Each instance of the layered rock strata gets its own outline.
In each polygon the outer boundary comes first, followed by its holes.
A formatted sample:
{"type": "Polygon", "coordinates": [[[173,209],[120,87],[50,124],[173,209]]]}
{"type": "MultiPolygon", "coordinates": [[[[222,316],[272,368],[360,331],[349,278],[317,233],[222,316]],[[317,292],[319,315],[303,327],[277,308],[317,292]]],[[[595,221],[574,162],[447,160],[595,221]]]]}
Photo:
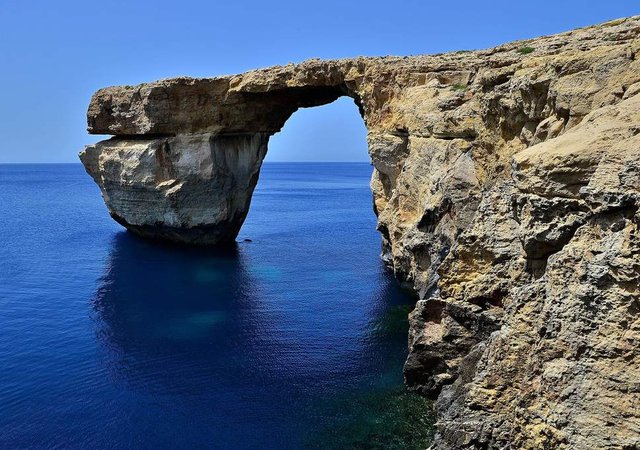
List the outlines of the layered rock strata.
{"type": "Polygon", "coordinates": [[[95,93],[88,111],[89,132],[115,136],[83,150],[80,159],[99,186],[112,216],[131,231],[148,237],[199,244],[222,244],[234,240],[247,212],[269,139],[298,108],[326,104],[344,95],[353,98],[367,127],[369,151],[374,168],[371,184],[385,259],[400,282],[420,298],[410,317],[409,355],[405,369],[405,380],[411,388],[437,399],[438,433],[434,448],[520,448],[631,449],[640,446],[640,66],[640,16],[538,39],[513,43],[490,49],[429,56],[316,60],[211,79],[176,78],[135,86],[105,88],[95,93]]]}

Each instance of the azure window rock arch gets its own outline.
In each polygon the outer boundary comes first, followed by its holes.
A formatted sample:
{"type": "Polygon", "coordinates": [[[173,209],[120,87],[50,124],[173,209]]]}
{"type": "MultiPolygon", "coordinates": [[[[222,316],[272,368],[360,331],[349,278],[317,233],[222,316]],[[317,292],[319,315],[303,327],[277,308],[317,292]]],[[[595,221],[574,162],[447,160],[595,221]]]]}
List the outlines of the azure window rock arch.
{"type": "Polygon", "coordinates": [[[354,83],[320,65],[306,75],[308,79],[295,81],[296,71],[287,66],[274,71],[267,81],[256,72],[241,76],[206,79],[177,78],[133,87],[117,87],[100,90],[93,96],[88,113],[89,133],[112,134],[112,138],[87,147],[80,156],[87,170],[100,187],[111,216],[132,232],[147,237],[185,243],[207,245],[222,245],[234,241],[246,216],[262,162],[266,154],[269,137],[280,130],[289,117],[298,109],[328,104],[345,95],[353,98],[363,117],[365,113],[354,83]]]}
{"type": "MultiPolygon", "coordinates": [[[[438,433],[433,447],[452,448],[462,440],[502,448],[516,442],[523,448],[540,446],[541,430],[530,423],[543,423],[548,448],[564,442],[570,447],[632,447],[637,441],[638,412],[632,408],[611,409],[611,404],[627,406],[638,371],[630,362],[639,352],[597,357],[603,345],[599,330],[627,330],[631,286],[638,286],[637,261],[639,210],[637,125],[640,121],[640,16],[527,41],[527,53],[519,41],[491,49],[426,56],[316,60],[211,79],[176,78],[135,86],[105,88],[95,93],[88,111],[89,132],[115,136],[85,149],[79,157],[99,186],[112,217],[142,236],[181,242],[218,245],[232,241],[245,217],[269,139],[297,108],[327,104],[346,94],[358,104],[367,129],[368,150],[375,169],[371,185],[386,259],[399,281],[421,297],[410,317],[409,352],[404,372],[407,385],[430,396],[438,397],[438,433]],[[530,368],[557,367],[558,349],[570,351],[561,368],[567,376],[546,378],[530,368]],[[577,413],[565,415],[562,430],[553,427],[557,407],[577,413]],[[567,344],[580,335],[582,349],[576,357],[567,344]],[[498,424],[490,436],[477,426],[478,422],[498,424]],[[597,328],[594,321],[567,321],[566,317],[591,317],[597,313],[597,328]],[[601,284],[603,266],[615,274],[601,284]],[[607,302],[585,302],[583,292],[607,302]],[[613,372],[631,374],[623,379],[611,376],[613,372]],[[584,386],[592,387],[585,404],[584,386]],[[569,393],[558,405],[559,392],[569,393]]],[[[607,336],[607,348],[629,348],[627,331],[607,336]]]]}
{"type": "Polygon", "coordinates": [[[376,215],[383,245],[383,257],[404,285],[422,293],[435,281],[435,269],[448,251],[456,233],[466,225],[478,202],[479,189],[473,161],[468,151],[482,124],[468,95],[450,86],[465,85],[474,77],[474,59],[464,55],[455,62],[443,61],[438,56],[365,58],[323,61],[314,60],[215,78],[174,78],[136,85],[104,88],[94,93],[88,109],[88,131],[93,134],[108,134],[114,137],[86,147],[79,156],[86,169],[99,186],[111,216],[130,231],[147,238],[199,245],[224,245],[234,241],[247,214],[270,136],[278,132],[295,110],[328,104],[345,95],[353,99],[366,126],[368,152],[374,167],[371,184],[376,215]],[[428,210],[441,211],[446,203],[448,214],[429,214],[428,210]],[[435,190],[446,192],[446,196],[425,195],[435,190]],[[418,230],[417,224],[432,231],[427,235],[418,230]],[[423,216],[434,218],[425,226],[423,216]],[[407,164],[411,152],[416,158],[407,164]]]}

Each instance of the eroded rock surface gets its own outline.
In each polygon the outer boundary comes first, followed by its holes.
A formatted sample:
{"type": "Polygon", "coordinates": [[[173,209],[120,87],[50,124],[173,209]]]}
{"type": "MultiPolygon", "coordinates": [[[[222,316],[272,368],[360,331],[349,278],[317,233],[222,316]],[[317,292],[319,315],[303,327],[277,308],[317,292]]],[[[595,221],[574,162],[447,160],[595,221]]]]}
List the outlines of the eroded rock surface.
{"type": "Polygon", "coordinates": [[[80,158],[86,169],[98,184],[112,217],[130,230],[145,237],[184,243],[223,244],[234,240],[248,212],[252,194],[258,179],[260,166],[267,150],[268,135],[262,133],[230,135],[218,135],[211,133],[182,134],[171,137],[147,138],[117,137],[89,146],[81,153],[80,158]]]}
{"type": "Polygon", "coordinates": [[[295,109],[328,103],[343,95],[353,97],[367,126],[369,151],[374,168],[371,184],[385,258],[400,282],[420,297],[411,319],[405,378],[410,387],[437,399],[438,433],[434,448],[511,448],[632,449],[640,445],[640,65],[640,16],[548,37],[504,45],[494,49],[429,56],[318,60],[210,79],[175,78],[137,86],[104,88],[94,95],[88,112],[89,132],[115,136],[82,151],[82,162],[100,187],[112,216],[132,231],[150,237],[193,243],[213,244],[233,241],[244,219],[270,135],[278,131],[295,109]]]}

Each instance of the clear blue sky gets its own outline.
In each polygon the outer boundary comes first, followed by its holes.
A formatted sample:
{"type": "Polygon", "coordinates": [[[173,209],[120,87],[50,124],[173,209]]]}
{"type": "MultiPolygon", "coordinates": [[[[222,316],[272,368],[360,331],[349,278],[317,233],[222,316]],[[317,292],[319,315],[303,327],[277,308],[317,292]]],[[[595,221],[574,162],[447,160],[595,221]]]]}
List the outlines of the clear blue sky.
{"type": "MultiPolygon", "coordinates": [[[[101,138],[86,135],[85,112],[92,92],[106,85],[131,84],[179,75],[208,76],[234,73],[260,67],[301,61],[310,57],[331,58],[365,55],[407,55],[489,47],[508,41],[555,33],[620,17],[640,14],[640,3],[633,0],[537,0],[533,2],[461,0],[453,1],[363,1],[335,0],[313,1],[206,1],[184,0],[178,2],[121,0],[83,1],[0,0],[0,162],[77,162],[77,152],[85,145],[101,138]]],[[[272,141],[269,160],[367,160],[363,126],[354,105],[346,98],[325,107],[298,111],[272,141]]]]}

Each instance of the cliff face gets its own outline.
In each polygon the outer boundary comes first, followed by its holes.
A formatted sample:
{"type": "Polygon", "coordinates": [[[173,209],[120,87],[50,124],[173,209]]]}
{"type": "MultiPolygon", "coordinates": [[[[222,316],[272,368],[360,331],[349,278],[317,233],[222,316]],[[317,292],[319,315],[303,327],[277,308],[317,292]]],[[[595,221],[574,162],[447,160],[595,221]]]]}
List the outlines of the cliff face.
{"type": "Polygon", "coordinates": [[[434,448],[633,448],[640,445],[640,87],[640,16],[553,36],[478,51],[429,56],[314,61],[211,79],[176,78],[133,87],[110,87],[95,93],[88,111],[89,132],[116,136],[87,148],[79,156],[100,188],[112,216],[132,231],[150,237],[200,244],[220,244],[234,240],[246,214],[270,135],[278,131],[295,109],[328,103],[343,95],[353,97],[367,126],[369,151],[374,168],[371,184],[385,259],[401,282],[421,298],[410,317],[409,355],[404,374],[408,386],[437,398],[438,434],[434,448]]]}

